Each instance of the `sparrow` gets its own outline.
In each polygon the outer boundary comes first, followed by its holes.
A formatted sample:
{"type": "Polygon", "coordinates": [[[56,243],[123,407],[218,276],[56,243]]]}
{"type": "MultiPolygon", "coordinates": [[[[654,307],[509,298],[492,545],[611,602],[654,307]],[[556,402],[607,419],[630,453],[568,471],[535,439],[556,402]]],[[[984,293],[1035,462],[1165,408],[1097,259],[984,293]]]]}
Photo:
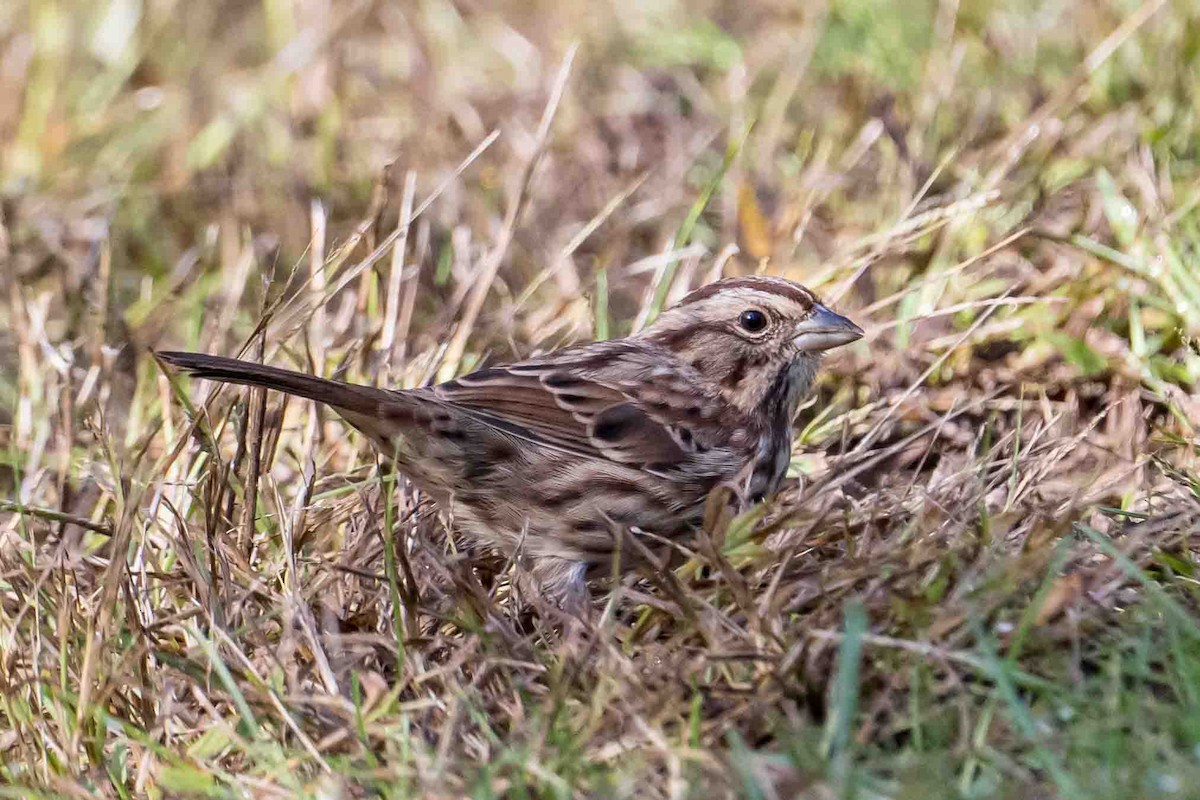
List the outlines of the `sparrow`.
{"type": "Polygon", "coordinates": [[[382,455],[449,514],[455,528],[475,543],[496,548],[515,562],[545,594],[567,608],[587,602],[586,581],[613,567],[614,528],[679,541],[701,525],[707,497],[718,486],[730,487],[745,506],[759,502],[779,490],[791,459],[792,422],[827,350],[859,340],[864,331],[823,304],[804,286],[781,277],[745,276],[719,280],[691,292],[644,329],[626,338],[575,345],[519,362],[487,367],[433,386],[395,391],[352,384],[233,358],[186,352],[158,352],[160,359],[202,379],[268,388],[324,403],[372,441],[382,455]]]}

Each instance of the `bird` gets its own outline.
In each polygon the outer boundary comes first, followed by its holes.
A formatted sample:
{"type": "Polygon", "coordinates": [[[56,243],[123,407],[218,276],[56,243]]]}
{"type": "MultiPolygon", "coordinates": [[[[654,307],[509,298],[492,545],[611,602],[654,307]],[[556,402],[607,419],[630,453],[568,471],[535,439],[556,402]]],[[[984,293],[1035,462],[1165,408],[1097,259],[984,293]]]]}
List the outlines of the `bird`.
{"type": "Polygon", "coordinates": [[[371,440],[379,453],[436,502],[459,533],[510,558],[543,596],[564,608],[578,609],[588,601],[587,583],[612,568],[619,530],[667,541],[686,540],[702,524],[707,497],[722,485],[746,508],[778,492],[791,459],[793,420],[826,351],[861,339],[864,331],[799,283],[782,277],[756,275],[724,278],[695,289],[638,332],[623,338],[572,345],[518,362],[488,366],[435,385],[398,391],[352,384],[277,367],[215,355],[170,351],[156,353],[163,361],[200,379],[268,388],[323,403],[371,440]]]}

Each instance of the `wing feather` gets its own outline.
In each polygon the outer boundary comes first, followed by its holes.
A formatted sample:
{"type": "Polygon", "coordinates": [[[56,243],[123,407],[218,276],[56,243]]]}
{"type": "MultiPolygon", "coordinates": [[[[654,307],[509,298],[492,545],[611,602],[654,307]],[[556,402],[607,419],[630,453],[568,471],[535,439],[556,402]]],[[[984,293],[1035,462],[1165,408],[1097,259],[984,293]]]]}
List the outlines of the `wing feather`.
{"type": "Polygon", "coordinates": [[[442,400],[485,422],[490,420],[508,426],[517,426],[527,431],[531,439],[618,463],[644,467],[664,468],[681,463],[689,455],[691,436],[681,437],[675,429],[620,389],[550,363],[537,370],[523,363],[519,372],[503,367],[485,369],[433,387],[434,393],[442,400]]]}

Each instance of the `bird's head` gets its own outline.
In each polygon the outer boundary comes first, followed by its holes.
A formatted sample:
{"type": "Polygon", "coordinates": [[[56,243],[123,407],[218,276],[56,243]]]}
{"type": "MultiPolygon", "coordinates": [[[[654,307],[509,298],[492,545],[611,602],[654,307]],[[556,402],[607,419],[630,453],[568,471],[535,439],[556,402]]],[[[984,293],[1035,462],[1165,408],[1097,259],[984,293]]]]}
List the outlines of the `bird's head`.
{"type": "Polygon", "coordinates": [[[648,338],[694,366],[706,380],[714,384],[729,401],[749,414],[784,390],[793,403],[809,387],[821,356],[826,350],[858,340],[864,333],[857,325],[823,305],[810,290],[788,279],[766,276],[731,277],[700,287],[663,314],[639,336],[648,338]]]}

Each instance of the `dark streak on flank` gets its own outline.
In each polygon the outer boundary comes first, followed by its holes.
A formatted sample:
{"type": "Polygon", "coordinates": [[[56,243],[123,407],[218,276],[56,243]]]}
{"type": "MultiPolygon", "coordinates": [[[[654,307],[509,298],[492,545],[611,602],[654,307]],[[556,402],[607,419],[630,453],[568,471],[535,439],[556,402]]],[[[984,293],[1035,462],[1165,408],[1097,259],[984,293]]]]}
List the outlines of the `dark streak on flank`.
{"type": "Polygon", "coordinates": [[[599,496],[614,497],[624,497],[642,494],[649,494],[657,501],[665,504],[666,500],[645,488],[631,483],[622,478],[600,476],[586,485],[563,487],[548,493],[542,498],[545,507],[552,510],[560,510],[568,506],[572,506],[586,499],[599,496]]]}

